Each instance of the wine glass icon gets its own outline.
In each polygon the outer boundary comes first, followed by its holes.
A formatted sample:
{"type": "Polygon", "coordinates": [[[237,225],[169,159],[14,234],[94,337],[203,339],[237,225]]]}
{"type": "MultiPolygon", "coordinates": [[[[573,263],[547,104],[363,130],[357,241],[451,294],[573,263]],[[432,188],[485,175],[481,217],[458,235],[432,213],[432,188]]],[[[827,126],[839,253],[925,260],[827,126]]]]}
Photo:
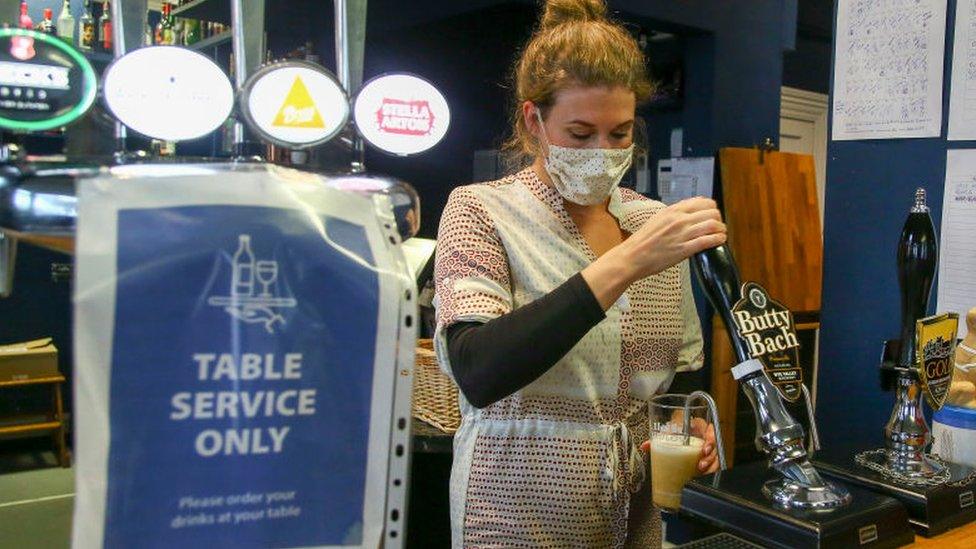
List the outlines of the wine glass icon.
{"type": "Polygon", "coordinates": [[[273,296],[269,291],[269,287],[274,283],[278,275],[278,263],[275,261],[257,261],[255,267],[255,271],[257,279],[263,286],[262,292],[259,297],[269,298],[273,296]]]}

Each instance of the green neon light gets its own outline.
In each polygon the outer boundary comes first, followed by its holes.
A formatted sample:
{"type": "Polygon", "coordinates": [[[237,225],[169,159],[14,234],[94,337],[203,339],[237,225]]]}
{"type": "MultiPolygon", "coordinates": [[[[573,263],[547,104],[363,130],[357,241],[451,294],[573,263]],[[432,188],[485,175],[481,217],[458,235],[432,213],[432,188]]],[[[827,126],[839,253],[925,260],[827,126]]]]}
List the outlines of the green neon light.
{"type": "Polygon", "coordinates": [[[59,39],[39,32],[23,29],[0,29],[0,39],[21,36],[31,37],[36,41],[52,46],[69,56],[82,71],[82,86],[84,93],[81,101],[66,113],[47,120],[24,121],[11,119],[0,116],[0,128],[18,131],[45,131],[66,125],[76,120],[85,114],[94,103],[97,93],[97,79],[94,69],[88,60],[72,47],[59,39]]]}

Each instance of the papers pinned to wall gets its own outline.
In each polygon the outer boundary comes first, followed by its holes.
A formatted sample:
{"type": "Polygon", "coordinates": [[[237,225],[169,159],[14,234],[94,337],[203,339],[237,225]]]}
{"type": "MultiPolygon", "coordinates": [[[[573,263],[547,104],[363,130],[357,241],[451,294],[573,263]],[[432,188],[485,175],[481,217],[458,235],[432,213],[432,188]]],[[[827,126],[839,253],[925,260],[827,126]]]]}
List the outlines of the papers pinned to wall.
{"type": "Polygon", "coordinates": [[[957,140],[976,139],[976,0],[957,0],[953,52],[952,73],[950,85],[948,140],[957,140]]]}
{"type": "Polygon", "coordinates": [[[662,202],[669,205],[673,204],[685,199],[699,196],[712,198],[714,173],[714,157],[699,157],[697,158],[682,158],[664,159],[659,161],[657,178],[658,186],[658,193],[662,202]]]}
{"type": "MultiPolygon", "coordinates": [[[[947,154],[947,164],[940,238],[940,260],[937,295],[937,312],[958,312],[964,318],[967,311],[976,305],[976,219],[976,150],[950,150],[947,154]]],[[[960,325],[959,338],[965,335],[966,325],[964,321],[960,325]]]]}
{"type": "Polygon", "coordinates": [[[838,4],[834,76],[833,130],[832,139],[837,140],[925,137],[937,137],[941,134],[943,69],[947,2],[943,0],[918,0],[907,2],[884,0],[840,0],[838,4]]]}

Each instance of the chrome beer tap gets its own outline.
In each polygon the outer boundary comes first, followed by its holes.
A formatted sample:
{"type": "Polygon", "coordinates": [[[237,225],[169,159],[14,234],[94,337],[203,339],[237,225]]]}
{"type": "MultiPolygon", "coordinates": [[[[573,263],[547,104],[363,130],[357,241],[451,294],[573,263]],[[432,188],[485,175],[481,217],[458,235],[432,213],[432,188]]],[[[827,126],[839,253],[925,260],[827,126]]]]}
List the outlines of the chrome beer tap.
{"type": "MultiPolygon", "coordinates": [[[[692,259],[692,266],[710,302],[723,319],[739,363],[732,371],[734,376],[741,384],[754,410],[756,419],[756,446],[768,456],[770,466],[780,474],[781,478],[768,481],[763,487],[763,493],[779,505],[789,508],[824,509],[842,506],[850,502],[850,494],[843,487],[825,481],[809,462],[804,429],[789,413],[778,391],[764,372],[762,364],[751,356],[747,344],[740,335],[732,313],[733,307],[741,298],[741,286],[738,271],[730,250],[725,245],[696,254],[692,259]]],[[[808,412],[813,426],[812,410],[807,397],[808,412]]]]}
{"type": "Polygon", "coordinates": [[[942,473],[943,466],[925,456],[925,450],[931,442],[931,436],[922,409],[922,389],[918,380],[915,342],[916,322],[925,316],[938,263],[938,245],[934,225],[927,206],[925,189],[920,188],[916,190],[915,202],[904,225],[897,253],[902,319],[898,359],[894,369],[897,375],[896,388],[896,404],[885,427],[886,465],[890,471],[907,477],[930,478],[942,473]]]}

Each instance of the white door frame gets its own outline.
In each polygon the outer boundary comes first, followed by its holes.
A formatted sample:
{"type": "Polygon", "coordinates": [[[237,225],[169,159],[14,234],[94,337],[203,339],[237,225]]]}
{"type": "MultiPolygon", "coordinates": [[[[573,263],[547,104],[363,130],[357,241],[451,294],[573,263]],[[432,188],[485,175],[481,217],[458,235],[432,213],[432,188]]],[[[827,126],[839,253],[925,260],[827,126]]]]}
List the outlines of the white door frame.
{"type": "MultiPolygon", "coordinates": [[[[823,233],[828,124],[828,107],[829,103],[827,95],[785,86],[781,87],[781,117],[814,124],[814,142],[813,151],[821,229],[823,233]]],[[[820,330],[818,329],[815,336],[813,363],[813,378],[811,382],[812,403],[815,409],[817,400],[818,388],[820,330]]]]}
{"type": "Polygon", "coordinates": [[[828,95],[784,86],[781,89],[781,118],[789,118],[814,124],[814,157],[818,198],[818,207],[820,212],[821,230],[823,232],[823,217],[824,207],[828,128],[827,124],[828,108],[828,95]]]}

